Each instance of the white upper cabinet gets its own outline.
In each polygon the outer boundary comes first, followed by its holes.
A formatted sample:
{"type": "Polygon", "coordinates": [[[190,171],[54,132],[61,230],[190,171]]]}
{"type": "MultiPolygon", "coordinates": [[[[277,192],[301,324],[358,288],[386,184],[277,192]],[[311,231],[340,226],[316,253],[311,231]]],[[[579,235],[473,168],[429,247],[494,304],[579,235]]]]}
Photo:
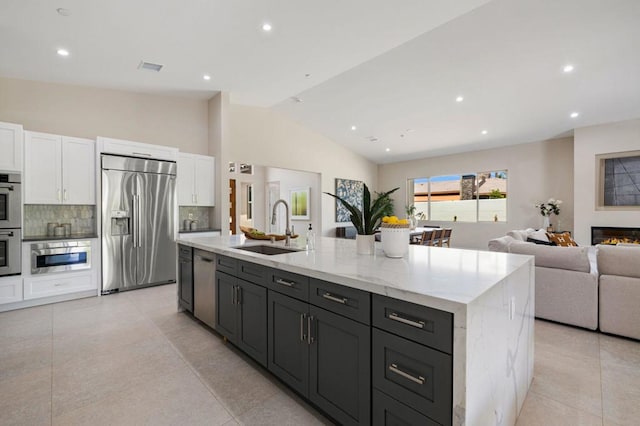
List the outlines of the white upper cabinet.
{"type": "Polygon", "coordinates": [[[178,157],[178,148],[150,144],[104,137],[97,137],[98,148],[100,153],[121,155],[161,160],[177,161],[178,157]]]}
{"type": "Polygon", "coordinates": [[[95,204],[96,200],[95,191],[95,144],[93,140],[68,137],[27,131],[25,135],[25,204],[95,204]]]}
{"type": "Polygon", "coordinates": [[[11,171],[22,172],[22,153],[23,127],[17,124],[0,122],[0,171],[11,171]]]}
{"type": "Polygon", "coordinates": [[[178,169],[177,173],[178,177],[177,189],[178,203],[181,206],[214,206],[214,188],[215,184],[214,179],[215,161],[214,157],[192,154],[180,153],[178,159],[178,169]]]}

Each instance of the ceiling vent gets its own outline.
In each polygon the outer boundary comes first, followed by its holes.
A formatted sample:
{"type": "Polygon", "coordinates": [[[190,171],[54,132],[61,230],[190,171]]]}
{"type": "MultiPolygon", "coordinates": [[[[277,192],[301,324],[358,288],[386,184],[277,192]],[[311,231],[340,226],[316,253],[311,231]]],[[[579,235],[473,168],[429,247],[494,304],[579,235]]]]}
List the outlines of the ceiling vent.
{"type": "Polygon", "coordinates": [[[380,139],[374,136],[370,136],[365,139],[367,139],[371,142],[378,142],[379,140],[380,139]]]}
{"type": "Polygon", "coordinates": [[[142,61],[141,61],[138,67],[138,69],[142,69],[150,71],[159,72],[160,72],[163,67],[163,65],[148,62],[142,61]]]}

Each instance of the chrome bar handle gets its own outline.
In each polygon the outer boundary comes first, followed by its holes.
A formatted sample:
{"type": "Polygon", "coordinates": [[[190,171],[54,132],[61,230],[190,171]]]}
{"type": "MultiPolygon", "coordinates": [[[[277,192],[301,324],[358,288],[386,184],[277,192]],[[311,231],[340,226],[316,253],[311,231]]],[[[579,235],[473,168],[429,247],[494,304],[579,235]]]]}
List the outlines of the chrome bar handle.
{"type": "Polygon", "coordinates": [[[403,323],[417,328],[423,329],[425,325],[425,322],[421,321],[416,322],[402,317],[397,314],[393,312],[388,315],[389,319],[403,323]]]}
{"type": "Polygon", "coordinates": [[[137,223],[138,221],[137,232],[138,236],[137,237],[138,243],[138,247],[142,247],[141,244],[141,211],[140,194],[136,195],[137,199],[137,223]]]}
{"type": "Polygon", "coordinates": [[[238,285],[236,285],[236,304],[241,305],[242,303],[242,290],[240,286],[238,285]]]}
{"type": "Polygon", "coordinates": [[[306,314],[304,313],[303,312],[300,316],[300,339],[303,343],[306,339],[306,336],[304,328],[304,322],[306,318],[306,314]]]}
{"type": "Polygon", "coordinates": [[[416,377],[410,374],[405,372],[398,368],[397,364],[390,364],[389,366],[389,370],[396,374],[401,375],[399,376],[403,377],[420,385],[422,385],[425,383],[426,379],[422,376],[416,377]]]}
{"type": "Polygon", "coordinates": [[[295,286],[295,282],[282,279],[281,280],[280,278],[276,280],[276,283],[279,284],[289,287],[293,287],[295,286]]]}
{"type": "Polygon", "coordinates": [[[14,232],[12,231],[4,231],[0,230],[0,235],[9,236],[7,237],[12,237],[14,236],[14,232]]]}
{"type": "Polygon", "coordinates": [[[136,155],[143,156],[151,157],[151,154],[147,153],[137,152],[132,152],[132,155],[136,155]]]}
{"type": "Polygon", "coordinates": [[[137,246],[137,212],[136,196],[135,193],[132,197],[131,206],[132,213],[131,218],[132,233],[133,239],[133,247],[136,248],[137,246]]]}
{"type": "Polygon", "coordinates": [[[67,201],[67,191],[65,188],[63,191],[63,201],[67,201]]]}
{"type": "Polygon", "coordinates": [[[232,286],[231,297],[232,295],[232,305],[235,305],[236,303],[236,290],[235,292],[236,285],[232,286]]]}
{"type": "Polygon", "coordinates": [[[308,336],[307,340],[309,345],[311,345],[314,341],[315,340],[312,334],[312,324],[314,317],[311,315],[310,315],[307,320],[307,336],[308,336]]]}
{"type": "Polygon", "coordinates": [[[348,300],[347,298],[337,297],[328,292],[327,292],[322,295],[323,298],[342,304],[346,304],[348,300]]]}

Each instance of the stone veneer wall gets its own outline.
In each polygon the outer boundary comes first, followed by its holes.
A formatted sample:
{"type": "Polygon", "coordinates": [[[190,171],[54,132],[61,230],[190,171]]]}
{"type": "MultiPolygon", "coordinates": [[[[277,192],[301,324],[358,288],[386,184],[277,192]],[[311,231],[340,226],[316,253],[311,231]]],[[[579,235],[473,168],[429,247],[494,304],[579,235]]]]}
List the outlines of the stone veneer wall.
{"type": "Polygon", "coordinates": [[[197,220],[197,228],[206,229],[211,228],[213,223],[212,217],[213,217],[214,208],[212,207],[181,206],[179,208],[179,230],[184,230],[184,220],[189,218],[189,214],[192,214],[191,220],[197,220]]]}
{"type": "Polygon", "coordinates": [[[24,226],[23,233],[24,237],[38,237],[47,235],[47,225],[49,222],[66,223],[71,223],[71,235],[78,234],[86,235],[89,234],[96,234],[97,230],[96,213],[96,209],[94,205],[24,205],[24,226]]]}

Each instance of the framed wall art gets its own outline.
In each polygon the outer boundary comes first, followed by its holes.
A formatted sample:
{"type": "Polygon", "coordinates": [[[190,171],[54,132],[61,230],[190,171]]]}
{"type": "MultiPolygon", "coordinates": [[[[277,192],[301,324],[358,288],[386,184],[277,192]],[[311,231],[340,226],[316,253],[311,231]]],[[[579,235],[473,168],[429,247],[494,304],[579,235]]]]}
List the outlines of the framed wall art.
{"type": "Polygon", "coordinates": [[[640,210],[640,151],[625,152],[606,154],[601,154],[596,157],[596,165],[598,173],[598,179],[597,208],[603,210],[640,210]]]}
{"type": "MultiPolygon", "coordinates": [[[[363,204],[363,182],[361,181],[337,178],[335,180],[335,194],[362,210],[363,204]]],[[[336,222],[350,222],[350,212],[344,207],[340,201],[336,200],[336,222]]]]}
{"type": "Polygon", "coordinates": [[[289,199],[291,211],[291,220],[306,220],[310,219],[310,187],[305,188],[296,188],[290,190],[290,195],[289,199]]]}

